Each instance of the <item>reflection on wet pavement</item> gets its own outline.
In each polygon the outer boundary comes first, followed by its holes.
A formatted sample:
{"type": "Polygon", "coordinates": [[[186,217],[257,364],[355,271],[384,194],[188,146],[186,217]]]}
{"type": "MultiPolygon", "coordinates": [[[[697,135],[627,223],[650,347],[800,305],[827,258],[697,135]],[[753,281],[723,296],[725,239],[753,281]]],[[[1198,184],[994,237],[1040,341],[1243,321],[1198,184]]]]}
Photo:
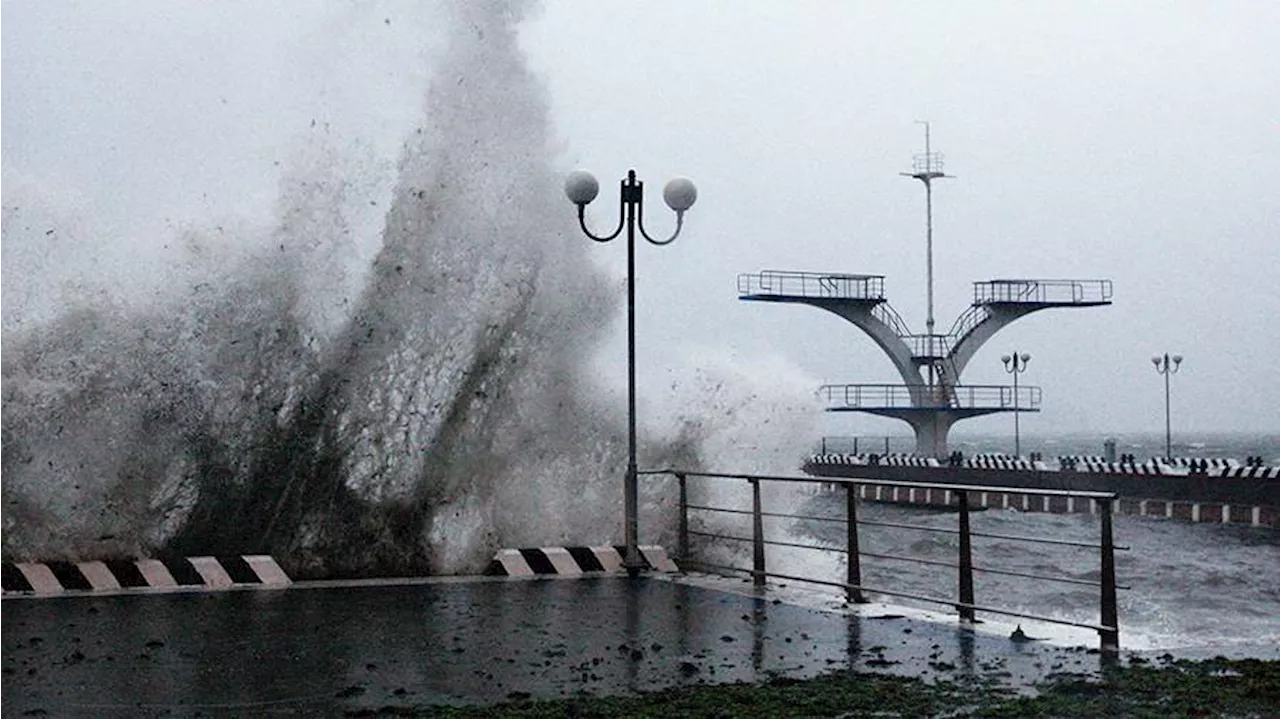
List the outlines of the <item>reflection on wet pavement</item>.
{"type": "Polygon", "coordinates": [[[600,578],[485,581],[386,586],[5,601],[3,615],[3,697],[5,714],[41,710],[53,714],[133,715],[141,711],[220,709],[297,713],[430,704],[488,703],[517,698],[642,692],[691,683],[755,681],[777,676],[803,678],[842,668],[932,677],[990,676],[1024,686],[1055,672],[1096,672],[1099,658],[1088,652],[976,633],[957,624],[924,622],[882,612],[846,615],[674,581],[604,577],[600,578]]]}

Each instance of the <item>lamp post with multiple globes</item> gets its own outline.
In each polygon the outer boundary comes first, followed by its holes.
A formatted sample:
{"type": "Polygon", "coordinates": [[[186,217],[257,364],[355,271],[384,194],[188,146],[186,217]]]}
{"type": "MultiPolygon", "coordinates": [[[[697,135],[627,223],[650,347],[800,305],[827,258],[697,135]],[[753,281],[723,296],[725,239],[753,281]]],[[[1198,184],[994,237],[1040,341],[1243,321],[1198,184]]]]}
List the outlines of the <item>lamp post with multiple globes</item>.
{"type": "Polygon", "coordinates": [[[1015,420],[1015,457],[1021,457],[1020,446],[1019,403],[1018,392],[1018,375],[1026,371],[1026,367],[1032,356],[1027,353],[1015,353],[1011,355],[1005,355],[1001,357],[1006,372],[1013,375],[1014,414],[1015,420]]]}
{"type": "Polygon", "coordinates": [[[1177,373],[1183,360],[1182,355],[1164,353],[1163,356],[1153,356],[1152,361],[1157,372],[1164,376],[1166,428],[1166,460],[1172,460],[1171,445],[1170,382],[1169,375],[1177,373]]]}
{"type": "Polygon", "coordinates": [[[653,245],[665,245],[674,241],[682,229],[683,213],[693,205],[698,196],[694,183],[686,178],[676,178],[667,183],[663,192],[664,201],[676,214],[676,227],[670,237],[661,241],[649,235],[643,223],[643,182],[637,181],[635,170],[630,170],[620,186],[619,221],[615,230],[609,235],[596,235],[587,228],[584,208],[598,196],[599,184],[591,173],[578,169],[567,176],[564,187],[567,198],[577,206],[580,227],[589,238],[598,242],[610,242],[626,230],[627,248],[627,336],[628,358],[628,461],[624,482],[624,534],[625,554],[622,564],[633,577],[646,566],[638,548],[638,513],[635,354],[635,246],[636,232],[653,245]]]}

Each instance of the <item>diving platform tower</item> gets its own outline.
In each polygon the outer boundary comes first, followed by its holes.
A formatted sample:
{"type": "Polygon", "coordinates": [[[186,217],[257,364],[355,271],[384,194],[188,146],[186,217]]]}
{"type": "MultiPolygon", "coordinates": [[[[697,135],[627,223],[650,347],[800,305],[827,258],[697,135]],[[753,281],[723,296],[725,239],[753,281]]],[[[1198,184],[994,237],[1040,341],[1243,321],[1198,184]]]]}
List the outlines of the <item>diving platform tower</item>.
{"type": "Polygon", "coordinates": [[[1039,412],[1042,389],[1032,386],[962,385],[960,375],[981,346],[1005,326],[1033,312],[1053,308],[1105,306],[1111,304],[1112,284],[1110,280],[1026,279],[996,279],[973,283],[973,303],[959,316],[945,335],[934,332],[931,197],[931,181],[944,177],[941,154],[931,152],[926,123],[926,153],[915,157],[914,173],[902,173],[924,183],[927,197],[928,311],[925,334],[913,333],[884,297],[884,275],[844,274],[769,270],[737,276],[740,300],[803,304],[829,311],[854,324],[885,352],[903,380],[903,384],[828,384],[819,389],[830,412],[860,412],[903,420],[914,428],[917,455],[946,458],[948,431],[958,420],[1000,412],[1039,412]]]}

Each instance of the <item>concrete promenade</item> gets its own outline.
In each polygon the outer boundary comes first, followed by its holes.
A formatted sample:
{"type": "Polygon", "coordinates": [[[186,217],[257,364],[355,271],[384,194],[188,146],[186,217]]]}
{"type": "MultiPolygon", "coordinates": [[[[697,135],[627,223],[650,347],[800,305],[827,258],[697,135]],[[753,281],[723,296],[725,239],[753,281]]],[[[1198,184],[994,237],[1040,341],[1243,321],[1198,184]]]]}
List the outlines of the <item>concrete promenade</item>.
{"type": "Polygon", "coordinates": [[[961,626],[953,617],[928,622],[875,603],[844,612],[836,600],[777,587],[760,596],[739,580],[690,575],[684,577],[429,580],[394,583],[301,583],[289,589],[8,599],[3,602],[3,713],[7,716],[43,711],[52,716],[245,715],[309,715],[427,705],[492,703],[513,699],[635,693],[694,683],[760,681],[774,676],[807,677],[840,668],[938,678],[986,676],[1014,685],[1027,685],[1056,672],[1097,672],[1100,656],[1085,649],[1096,641],[1082,633],[1078,648],[1010,640],[1006,628],[988,632],[961,626]]]}

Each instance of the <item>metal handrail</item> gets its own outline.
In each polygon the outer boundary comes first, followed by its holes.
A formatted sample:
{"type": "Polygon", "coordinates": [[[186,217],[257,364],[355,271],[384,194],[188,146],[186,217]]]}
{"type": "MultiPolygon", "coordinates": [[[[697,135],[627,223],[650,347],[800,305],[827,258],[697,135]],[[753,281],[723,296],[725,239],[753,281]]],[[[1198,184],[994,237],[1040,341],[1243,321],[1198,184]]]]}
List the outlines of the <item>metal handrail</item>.
{"type": "MultiPolygon", "coordinates": [[[[973,566],[971,570],[977,572],[982,572],[1064,583],[1092,586],[1102,586],[1102,582],[1064,577],[1060,577],[973,566]]],[[[860,556],[916,563],[957,569],[961,566],[957,563],[896,555],[866,552],[859,552],[860,556]]],[[[837,548],[824,548],[811,545],[803,545],[807,548],[818,549],[827,549],[827,551],[844,552],[837,548]]],[[[1129,589],[1132,587],[1117,585],[1117,589],[1129,589]]]]}
{"type": "Polygon", "coordinates": [[[967,333],[990,317],[991,313],[985,306],[975,302],[958,317],[948,333],[953,339],[953,345],[959,343],[967,333]]]}
{"type": "MultiPolygon", "coordinates": [[[[688,534],[692,536],[702,536],[710,538],[728,539],[728,540],[744,542],[754,542],[754,538],[703,532],[695,530],[689,530],[688,534]]],[[[763,540],[763,545],[783,546],[804,549],[812,549],[819,550],[824,548],[813,545],[782,541],[778,540],[763,540]]],[[[831,549],[830,551],[841,551],[839,550],[831,549]]]]}
{"type": "Polygon", "coordinates": [[[915,448],[915,438],[906,436],[858,436],[833,435],[823,436],[820,440],[817,448],[820,454],[839,453],[859,454],[860,452],[873,451],[886,456],[891,453],[892,445],[903,445],[915,448]],[[838,445],[846,447],[846,451],[837,450],[838,445]]]}
{"type": "MultiPolygon", "coordinates": [[[[1096,581],[1012,571],[985,567],[972,566],[971,571],[1088,586],[1102,586],[1102,582],[1096,581]]],[[[859,556],[915,563],[926,565],[958,569],[960,565],[956,563],[906,556],[860,551],[859,556]]],[[[782,546],[819,551],[828,551],[848,555],[848,549],[767,539],[762,541],[763,545],[782,546]]],[[[754,542],[754,538],[689,529],[689,535],[743,542],[754,542]]],[[[945,531],[907,525],[888,525],[920,530],[945,531]]],[[[753,514],[739,510],[711,510],[739,514],[753,514]]],[[[761,513],[765,516],[785,517],[792,515],[761,513]]],[[[1128,586],[1117,585],[1117,589],[1132,589],[1128,586]]],[[[863,521],[863,526],[876,523],[863,521]]],[[[978,536],[975,532],[972,536],[978,536]]]]}
{"type": "MultiPolygon", "coordinates": [[[[971,537],[989,538],[1092,549],[1100,549],[1101,545],[1092,543],[1034,537],[975,532],[970,532],[971,537]]],[[[877,526],[956,535],[959,530],[898,523],[860,520],[860,525],[869,526],[877,526]]],[[[762,516],[767,517],[795,519],[845,524],[848,520],[842,517],[807,515],[790,513],[762,512],[762,516]]],[[[687,504],[686,510],[709,511],[732,514],[753,515],[751,510],[738,510],[701,505],[687,504]]],[[[1113,548],[1117,551],[1129,551],[1130,547],[1117,545],[1113,548]]]]}
{"type": "Polygon", "coordinates": [[[1112,296],[1112,282],[1108,280],[1040,279],[996,279],[974,283],[974,304],[1005,303],[1040,303],[1063,304],[1100,303],[1109,302],[1112,296]]]}
{"type": "Polygon", "coordinates": [[[737,282],[739,294],[745,296],[754,295],[883,301],[883,275],[871,275],[768,270],[757,273],[745,273],[738,275],[737,282]]]}
{"type": "MultiPolygon", "coordinates": [[[[673,474],[679,482],[679,531],[677,556],[686,563],[690,560],[689,536],[700,536],[752,543],[753,555],[751,573],[757,585],[763,585],[770,576],[846,588],[850,602],[863,602],[863,590],[955,606],[964,620],[975,621],[975,610],[1026,617],[1053,623],[1088,627],[1098,631],[1103,651],[1117,651],[1119,644],[1117,590],[1112,523],[1112,503],[1118,499],[1116,493],[1081,490],[1059,490],[868,479],[828,478],[688,471],[677,468],[639,471],[644,475],[673,474]],[[1036,538],[974,533],[970,526],[969,492],[1013,492],[1034,496],[1087,498],[1095,501],[1101,522],[1100,544],[1064,543],[1098,549],[1100,553],[1099,581],[1093,581],[974,566],[972,556],[972,537],[987,536],[1015,541],[1047,541],[1036,538]],[[957,563],[859,551],[858,487],[871,484],[953,492],[957,496],[959,546],[957,563]],[[763,517],[787,517],[792,515],[763,511],[761,485],[765,481],[809,483],[843,486],[846,494],[846,543],[843,549],[833,547],[765,539],[763,517]],[[977,605],[974,601],[973,574],[981,572],[1082,585],[1100,587],[1100,623],[1086,624],[977,605]],[[958,601],[862,587],[860,562],[864,556],[906,561],[958,569],[958,601]],[[846,582],[830,582],[822,579],[790,576],[767,571],[765,548],[769,544],[816,550],[843,552],[846,556],[846,582]],[[686,484],[690,477],[747,481],[752,489],[752,510],[748,511],[689,504],[686,484]],[[750,539],[689,528],[688,515],[690,509],[752,515],[752,535],[750,539]]],[[[894,526],[887,523],[863,522],[867,526],[894,526]]],[[[733,566],[732,571],[748,571],[733,566]]]]}
{"type": "Polygon", "coordinates": [[[834,477],[819,478],[806,476],[770,475],[697,471],[671,468],[637,470],[637,475],[658,475],[691,476],[752,481],[756,480],[792,483],[858,486],[865,485],[879,485],[905,488],[981,492],[1003,492],[1053,497],[1074,497],[1109,501],[1118,499],[1118,495],[1113,492],[1087,490],[1026,488],[1004,486],[940,483],[885,479],[869,479],[834,477]]]}
{"type": "MultiPolygon", "coordinates": [[[[1067,546],[1072,546],[1080,548],[1100,549],[1102,545],[1085,542],[999,534],[971,532],[970,536],[974,537],[989,538],[1067,546]]],[[[930,532],[953,534],[959,534],[958,530],[897,523],[860,520],[860,524],[871,526],[880,526],[930,532]]],[[[1116,551],[1129,551],[1129,546],[1115,546],[1116,551]]],[[[847,520],[836,518],[828,518],[829,520],[843,522],[847,520]]],[[[812,519],[795,514],[794,518],[812,519]]],[[[725,512],[736,512],[740,510],[717,510],[725,512]]],[[[780,516],[793,516],[791,515],[776,515],[780,516]]],[[[690,509],[696,508],[690,505],[690,509]]]]}
{"type": "Polygon", "coordinates": [[[953,339],[950,335],[932,334],[907,334],[899,336],[908,344],[913,357],[945,358],[949,356],[953,343],[953,339]]]}
{"type": "Polygon", "coordinates": [[[892,307],[886,300],[876,305],[871,311],[872,316],[890,328],[897,336],[902,337],[909,335],[910,331],[902,317],[892,307]]]}
{"type": "Polygon", "coordinates": [[[818,393],[828,402],[828,409],[906,409],[915,408],[1002,409],[1037,410],[1041,403],[1043,390],[1036,386],[1018,385],[1016,395],[1013,387],[1002,385],[934,385],[932,393],[928,385],[880,384],[828,384],[820,387],[818,393]]]}

